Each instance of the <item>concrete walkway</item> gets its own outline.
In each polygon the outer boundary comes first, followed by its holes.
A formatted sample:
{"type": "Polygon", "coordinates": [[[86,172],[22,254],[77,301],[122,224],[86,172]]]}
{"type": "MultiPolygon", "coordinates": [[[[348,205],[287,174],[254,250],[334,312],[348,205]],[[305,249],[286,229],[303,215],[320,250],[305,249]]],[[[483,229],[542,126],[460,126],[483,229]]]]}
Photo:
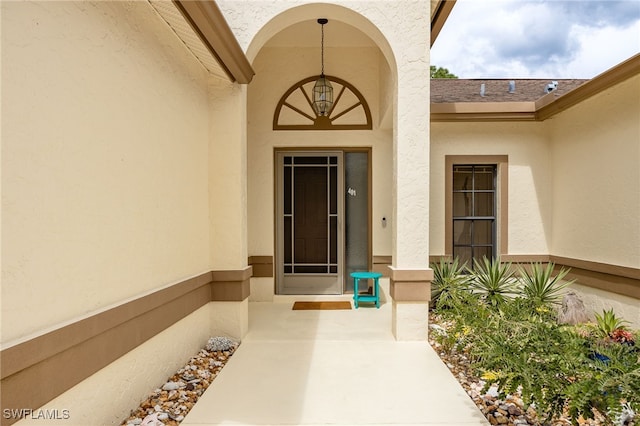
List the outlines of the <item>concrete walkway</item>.
{"type": "Polygon", "coordinates": [[[386,302],[378,309],[361,306],[359,310],[313,311],[292,311],[292,302],[284,300],[276,303],[253,302],[249,306],[249,331],[239,348],[219,375],[184,420],[183,426],[226,425],[313,425],[328,424],[351,425],[485,425],[489,424],[427,342],[396,342],[391,333],[391,304],[386,302]]]}

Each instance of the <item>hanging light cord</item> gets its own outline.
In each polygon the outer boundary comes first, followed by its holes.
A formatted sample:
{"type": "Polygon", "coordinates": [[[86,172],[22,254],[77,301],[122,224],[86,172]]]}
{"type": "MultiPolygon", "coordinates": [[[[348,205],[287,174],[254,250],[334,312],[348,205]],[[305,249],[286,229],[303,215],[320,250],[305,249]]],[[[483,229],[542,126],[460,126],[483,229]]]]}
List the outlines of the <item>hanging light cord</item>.
{"type": "Polygon", "coordinates": [[[321,24],[321,76],[324,76],[324,24],[321,24]]]}

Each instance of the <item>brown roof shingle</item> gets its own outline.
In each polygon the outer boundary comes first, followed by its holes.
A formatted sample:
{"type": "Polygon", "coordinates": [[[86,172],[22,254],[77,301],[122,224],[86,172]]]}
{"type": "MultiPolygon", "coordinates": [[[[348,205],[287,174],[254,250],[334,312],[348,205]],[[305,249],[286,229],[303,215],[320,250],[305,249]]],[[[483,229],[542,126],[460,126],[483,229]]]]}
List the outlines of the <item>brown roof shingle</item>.
{"type": "Polygon", "coordinates": [[[547,86],[554,81],[558,83],[557,88],[554,92],[557,96],[561,96],[590,80],[582,79],[558,79],[554,80],[546,79],[431,79],[431,103],[481,102],[533,102],[547,94],[547,86]],[[509,93],[509,84],[512,80],[515,84],[515,93],[509,93]],[[485,85],[485,96],[480,95],[482,83],[485,85]]]}

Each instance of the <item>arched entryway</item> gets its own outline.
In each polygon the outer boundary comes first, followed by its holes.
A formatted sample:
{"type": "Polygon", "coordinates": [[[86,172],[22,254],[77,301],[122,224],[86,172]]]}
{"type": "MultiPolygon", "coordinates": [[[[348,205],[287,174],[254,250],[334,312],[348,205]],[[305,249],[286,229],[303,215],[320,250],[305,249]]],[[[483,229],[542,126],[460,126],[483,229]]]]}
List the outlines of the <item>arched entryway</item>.
{"type": "Polygon", "coordinates": [[[223,2],[221,7],[257,75],[246,89],[246,108],[242,110],[246,124],[246,145],[237,152],[246,157],[247,252],[254,271],[251,288],[252,300],[273,297],[275,282],[273,274],[276,251],[276,150],[320,150],[367,149],[371,151],[371,206],[370,231],[373,256],[383,256],[392,260],[388,271],[394,319],[394,333],[398,339],[422,339],[426,337],[427,311],[431,273],[428,267],[429,243],[429,63],[430,17],[429,2],[368,2],[346,3],[340,4],[314,3],[291,7],[289,2],[223,2]],[[279,99],[296,82],[318,74],[320,70],[320,30],[316,20],[321,17],[329,19],[325,29],[325,72],[351,83],[362,93],[371,108],[373,129],[348,131],[275,131],[272,127],[272,118],[279,99]]]}
{"type": "Polygon", "coordinates": [[[350,23],[361,24],[367,20],[353,11],[336,5],[325,5],[320,10],[316,4],[291,9],[273,18],[254,38],[255,43],[268,33],[260,49],[248,49],[256,53],[252,64],[257,73],[247,92],[247,135],[249,255],[262,259],[272,259],[274,276],[253,280],[253,297],[277,294],[341,294],[353,290],[347,273],[355,269],[370,269],[373,263],[373,253],[391,255],[391,231],[374,218],[390,216],[393,133],[392,124],[395,74],[386,56],[391,55],[386,40],[381,48],[371,37],[384,39],[376,28],[370,28],[371,36],[350,23]],[[336,87],[336,120],[319,127],[313,125],[313,115],[308,105],[308,87],[320,71],[320,27],[316,21],[319,16],[330,19],[325,26],[325,71],[336,87]],[[296,191],[298,203],[292,204],[290,191],[296,191]],[[306,203],[301,202],[302,194],[307,194],[306,203]]]}

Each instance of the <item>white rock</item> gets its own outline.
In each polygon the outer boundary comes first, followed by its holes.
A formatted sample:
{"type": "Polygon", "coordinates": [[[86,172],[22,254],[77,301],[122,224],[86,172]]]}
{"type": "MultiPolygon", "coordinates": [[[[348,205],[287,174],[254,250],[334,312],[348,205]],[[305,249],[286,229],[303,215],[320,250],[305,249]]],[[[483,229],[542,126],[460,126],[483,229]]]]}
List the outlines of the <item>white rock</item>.
{"type": "Polygon", "coordinates": [[[486,395],[496,398],[499,396],[498,386],[494,385],[490,387],[486,393],[486,395]]]}
{"type": "Polygon", "coordinates": [[[153,413],[153,414],[146,416],[143,420],[140,425],[143,426],[165,426],[162,422],[158,420],[158,415],[157,413],[153,413]]]}
{"type": "Polygon", "coordinates": [[[237,342],[234,341],[226,337],[213,337],[208,340],[206,347],[206,350],[211,351],[227,351],[237,346],[237,342]]]}
{"type": "Polygon", "coordinates": [[[631,407],[629,403],[628,403],[623,406],[623,410],[618,416],[615,421],[615,426],[624,426],[628,424],[633,421],[636,415],[635,411],[631,407]]]}
{"type": "Polygon", "coordinates": [[[446,330],[444,328],[437,324],[429,324],[429,329],[436,333],[441,335],[446,336],[447,334],[446,330]]]}
{"type": "Polygon", "coordinates": [[[166,383],[165,384],[162,388],[163,390],[167,391],[178,390],[180,387],[179,383],[171,381],[166,383]]]}

